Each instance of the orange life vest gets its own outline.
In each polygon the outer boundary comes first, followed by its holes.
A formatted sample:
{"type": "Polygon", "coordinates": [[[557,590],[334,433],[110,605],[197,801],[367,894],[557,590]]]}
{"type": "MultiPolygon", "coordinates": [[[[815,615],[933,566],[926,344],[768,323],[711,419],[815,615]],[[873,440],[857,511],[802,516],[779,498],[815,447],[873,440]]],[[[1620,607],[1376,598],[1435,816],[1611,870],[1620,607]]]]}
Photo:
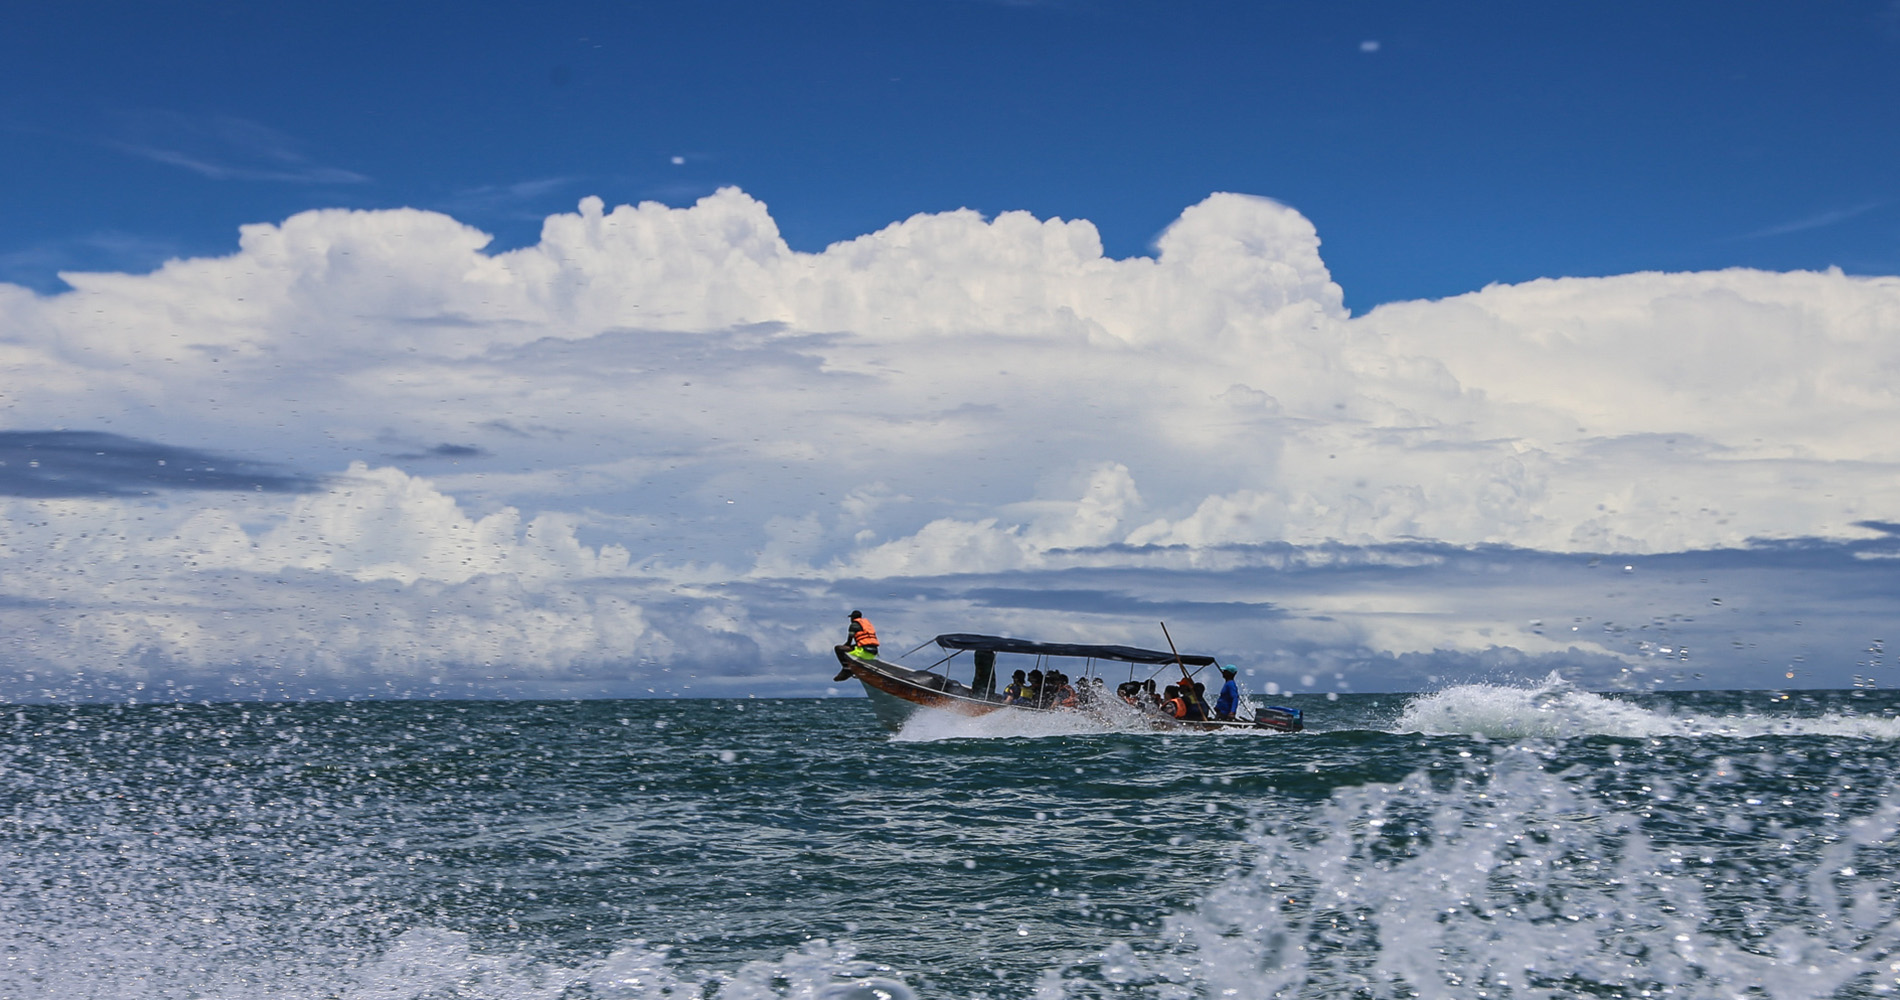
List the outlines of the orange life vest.
{"type": "Polygon", "coordinates": [[[862,647],[879,645],[878,639],[872,623],[866,618],[861,617],[852,620],[857,629],[850,636],[850,642],[854,645],[862,647]]]}
{"type": "Polygon", "coordinates": [[[1167,701],[1163,706],[1175,719],[1186,719],[1188,715],[1188,703],[1183,697],[1177,697],[1167,701]]]}

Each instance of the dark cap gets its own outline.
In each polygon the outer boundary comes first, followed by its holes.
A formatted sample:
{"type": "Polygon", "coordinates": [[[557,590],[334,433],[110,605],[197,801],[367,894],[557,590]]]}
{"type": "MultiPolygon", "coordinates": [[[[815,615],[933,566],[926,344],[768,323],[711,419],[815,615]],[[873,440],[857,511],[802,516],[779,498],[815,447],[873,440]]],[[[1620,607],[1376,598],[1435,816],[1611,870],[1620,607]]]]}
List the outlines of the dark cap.
{"type": "Polygon", "coordinates": [[[856,619],[862,617],[862,612],[858,610],[854,610],[849,613],[849,618],[856,619]]]}

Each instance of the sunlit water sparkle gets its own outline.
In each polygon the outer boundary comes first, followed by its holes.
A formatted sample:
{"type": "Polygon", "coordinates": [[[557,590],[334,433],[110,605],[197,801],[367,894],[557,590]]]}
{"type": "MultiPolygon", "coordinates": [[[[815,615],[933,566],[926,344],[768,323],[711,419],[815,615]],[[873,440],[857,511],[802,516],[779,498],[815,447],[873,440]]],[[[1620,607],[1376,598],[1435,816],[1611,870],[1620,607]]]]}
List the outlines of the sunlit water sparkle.
{"type": "Polygon", "coordinates": [[[923,997],[1809,997],[1890,995],[1896,987],[1899,698],[1884,692],[1706,693],[1609,697],[1549,681],[1525,686],[1467,685],[1426,694],[1275,698],[1307,709],[1307,733],[1163,735],[1010,712],[979,721],[919,720],[893,738],[860,700],[17,707],[0,714],[0,997],[350,998],[923,997]]]}

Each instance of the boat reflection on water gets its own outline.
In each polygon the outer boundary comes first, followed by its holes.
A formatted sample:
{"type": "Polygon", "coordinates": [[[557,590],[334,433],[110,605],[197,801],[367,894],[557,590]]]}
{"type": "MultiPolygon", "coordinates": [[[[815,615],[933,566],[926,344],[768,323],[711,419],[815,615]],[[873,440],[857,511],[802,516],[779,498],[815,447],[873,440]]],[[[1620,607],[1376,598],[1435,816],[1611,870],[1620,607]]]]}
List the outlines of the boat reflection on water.
{"type": "MultiPolygon", "coordinates": [[[[921,671],[898,665],[859,648],[839,645],[835,650],[841,668],[839,679],[852,676],[863,684],[880,723],[895,732],[919,710],[937,710],[965,716],[979,716],[1003,710],[1091,714],[1121,728],[1133,720],[1158,730],[1264,729],[1285,732],[1302,731],[1303,721],[1300,709],[1276,706],[1257,709],[1251,719],[1178,718],[1167,712],[1154,692],[1153,674],[1145,685],[1134,676],[1136,666],[1157,666],[1156,675],[1177,668],[1183,682],[1191,682],[1194,669],[1215,666],[1216,658],[1110,644],[1055,643],[986,635],[954,633],[936,636],[931,642],[949,653],[921,671]],[[1042,684],[1017,696],[1005,682],[1010,675],[998,667],[998,655],[1034,657],[1034,670],[1063,677],[1063,663],[1076,669],[1078,684],[1042,684]],[[1110,690],[1097,664],[1129,663],[1130,679],[1110,690]],[[967,682],[951,675],[953,667],[963,652],[971,652],[967,682]]],[[[1014,667],[1015,661],[1004,661],[1003,667],[1014,667]]]]}

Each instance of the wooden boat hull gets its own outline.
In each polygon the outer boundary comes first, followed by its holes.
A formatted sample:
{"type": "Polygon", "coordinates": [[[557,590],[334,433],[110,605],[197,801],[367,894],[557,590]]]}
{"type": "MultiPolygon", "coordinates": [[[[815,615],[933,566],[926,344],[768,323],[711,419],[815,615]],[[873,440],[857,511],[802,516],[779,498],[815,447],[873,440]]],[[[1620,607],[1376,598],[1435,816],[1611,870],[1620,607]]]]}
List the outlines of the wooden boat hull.
{"type": "Polygon", "coordinates": [[[987,714],[1006,707],[999,698],[985,698],[960,683],[940,674],[913,670],[877,659],[865,660],[844,651],[837,651],[839,664],[862,684],[882,725],[895,731],[919,708],[931,708],[971,717],[987,714]]]}

